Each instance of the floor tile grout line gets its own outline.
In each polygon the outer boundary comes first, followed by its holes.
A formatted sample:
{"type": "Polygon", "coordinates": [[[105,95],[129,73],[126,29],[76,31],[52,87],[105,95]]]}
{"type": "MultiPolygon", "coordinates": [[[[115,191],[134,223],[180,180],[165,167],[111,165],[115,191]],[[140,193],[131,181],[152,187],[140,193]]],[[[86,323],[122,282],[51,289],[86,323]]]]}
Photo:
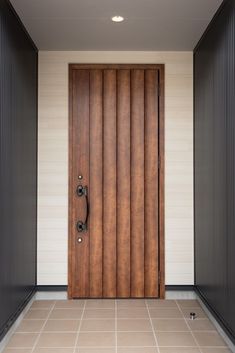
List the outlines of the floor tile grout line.
{"type": "MultiPolygon", "coordinates": [[[[158,307],[149,306],[147,301],[145,299],[145,309],[147,307],[148,317],[137,318],[133,317],[120,318],[120,320],[150,320],[152,331],[134,330],[130,330],[128,331],[124,330],[118,331],[118,303],[119,302],[115,301],[114,311],[115,317],[109,318],[96,318],[84,319],[84,313],[87,308],[87,304],[85,300],[83,307],[63,308],[64,309],[70,309],[70,311],[76,309],[80,309],[81,315],[79,326],[76,331],[45,331],[45,327],[48,321],[52,320],[53,321],[78,321],[78,318],[66,319],[63,318],[59,319],[50,319],[51,313],[54,309],[62,309],[57,307],[57,300],[55,300],[51,307],[43,309],[49,311],[47,317],[43,319],[22,319],[29,322],[32,321],[42,321],[43,323],[41,329],[36,332],[27,332],[15,331],[14,334],[16,333],[20,334],[24,333],[29,334],[38,334],[38,335],[32,348],[28,347],[30,352],[33,353],[35,350],[42,333],[77,333],[77,338],[81,332],[89,332],[93,333],[100,332],[114,332],[116,339],[116,347],[112,346],[114,348],[116,348],[116,353],[117,353],[118,349],[117,340],[118,332],[122,332],[126,333],[130,332],[134,333],[143,332],[153,332],[155,340],[155,348],[160,352],[160,347],[156,336],[156,332],[153,325],[153,319],[168,320],[183,320],[186,324],[189,330],[190,331],[170,331],[173,332],[189,332],[192,336],[197,346],[192,346],[199,349],[200,353],[202,353],[202,348],[198,342],[195,333],[198,332],[219,332],[216,329],[212,330],[194,330],[190,327],[189,322],[185,314],[185,310],[189,311],[194,309],[196,310],[200,309],[202,310],[200,306],[191,305],[189,306],[183,306],[176,300],[173,301],[177,304],[176,305],[175,309],[179,310],[182,316],[177,318],[173,318],[151,317],[150,312],[151,309],[158,309],[158,307]],[[95,320],[100,321],[109,320],[107,319],[114,320],[115,326],[115,331],[109,331],[103,330],[99,331],[95,330],[91,331],[81,331],[81,329],[82,321],[86,320],[88,321],[95,320]]],[[[69,347],[77,353],[80,349],[76,338],[75,346],[69,347]]],[[[206,317],[204,318],[198,318],[197,321],[210,320],[206,317]]],[[[226,344],[222,346],[215,346],[217,348],[228,348],[226,344]]],[[[159,309],[172,309],[172,307],[159,307],[159,309]]],[[[143,347],[141,346],[128,346],[129,348],[138,347],[143,347]]],[[[87,309],[91,311],[98,308],[89,308],[87,309]]],[[[139,307],[132,307],[133,310],[141,308],[139,307]]],[[[33,309],[32,311],[40,310],[41,308],[37,309],[33,309]]],[[[157,331],[158,332],[171,332],[169,331],[157,331]]],[[[214,346],[208,346],[210,348],[214,348],[214,346]]],[[[122,307],[121,309],[126,309],[126,307],[122,307]]],[[[96,348],[93,346],[89,346],[91,348],[96,348]]],[[[111,309],[110,307],[105,309],[111,309]]],[[[154,347],[154,346],[147,346],[150,347],[154,347]]],[[[88,346],[83,346],[87,348],[88,346]]]]}
{"type": "Polygon", "coordinates": [[[201,348],[191,328],[189,324],[188,323],[187,319],[185,318],[184,313],[181,309],[180,305],[178,303],[176,299],[176,303],[178,307],[178,308],[183,316],[183,317],[188,328],[195,342],[198,349],[199,349],[200,353],[203,353],[201,348]]]}
{"type": "MultiPolygon", "coordinates": [[[[80,319],[76,317],[74,318],[56,318],[50,319],[47,321],[75,321],[80,319]]],[[[148,317],[120,317],[119,320],[148,320],[148,317]]],[[[181,317],[174,318],[170,317],[166,317],[156,316],[157,317],[152,317],[153,319],[166,320],[183,320],[183,318],[181,317]]],[[[86,318],[82,320],[111,320],[116,318],[114,317],[95,317],[93,318],[86,318]]],[[[46,319],[22,319],[25,321],[43,321],[46,319]]],[[[199,318],[197,320],[207,320],[211,321],[209,319],[205,318],[199,318]]],[[[215,327],[215,331],[217,331],[217,330],[215,327]]],[[[82,308],[81,311],[83,310],[82,308]]],[[[150,307],[149,309],[151,309],[150,307]]]]}
{"type": "Polygon", "coordinates": [[[146,300],[145,303],[147,310],[151,326],[155,341],[157,350],[158,353],[160,353],[160,351],[157,338],[156,333],[154,329],[154,328],[151,316],[150,315],[149,306],[148,308],[148,303],[146,300]]]}
{"type": "MultiPolygon", "coordinates": [[[[135,346],[130,346],[132,345],[127,346],[123,345],[119,345],[118,347],[123,348],[129,348],[127,349],[134,348],[157,348],[155,344],[155,346],[150,345],[140,346],[141,345],[135,346]]],[[[68,346],[64,347],[52,346],[46,347],[48,346],[43,346],[39,348],[42,349],[56,349],[60,348],[65,349],[74,349],[74,346],[68,346]]],[[[83,345],[85,346],[76,347],[76,349],[83,348],[95,349],[98,348],[115,348],[115,346],[96,346],[98,347],[83,345]]],[[[194,348],[194,349],[198,347],[192,346],[185,346],[179,345],[181,346],[176,345],[172,346],[171,345],[169,346],[159,346],[159,348],[194,348]]],[[[211,349],[213,348],[218,349],[229,349],[229,347],[227,346],[206,346],[202,348],[211,349]]],[[[29,347],[25,347],[21,346],[23,347],[15,347],[7,348],[6,351],[14,349],[14,350],[21,351],[24,349],[30,350],[30,348],[29,347]]]]}
{"type": "MultiPolygon", "coordinates": [[[[177,306],[168,306],[154,305],[150,305],[148,304],[149,309],[169,310],[177,309],[177,306]]],[[[98,310],[111,311],[115,311],[115,306],[113,307],[87,307],[86,309],[87,311],[98,310]]],[[[57,306],[53,309],[58,310],[66,310],[70,311],[75,310],[82,310],[83,306],[82,304],[82,306],[66,307],[59,307],[57,306]]],[[[128,310],[143,309],[146,307],[142,306],[117,306],[117,309],[120,310],[128,310]]],[[[202,310],[202,308],[198,306],[182,306],[182,309],[198,309],[202,310]]],[[[50,308],[46,307],[48,308],[30,308],[29,311],[35,311],[50,310],[50,308]]]]}
{"type": "Polygon", "coordinates": [[[36,347],[37,343],[38,343],[44,328],[45,327],[48,320],[56,304],[56,301],[54,301],[54,303],[51,307],[51,309],[50,309],[48,314],[45,320],[44,324],[43,324],[38,336],[32,348],[31,353],[33,353],[36,347]]]}
{"type": "Polygon", "coordinates": [[[81,316],[80,321],[78,328],[77,334],[76,336],[74,348],[73,353],[76,353],[77,348],[78,349],[78,353],[80,350],[80,349],[81,348],[77,347],[78,343],[79,336],[81,328],[83,318],[86,306],[87,300],[85,300],[81,316]]]}
{"type": "MultiPolygon", "coordinates": [[[[152,332],[152,328],[150,331],[150,329],[148,330],[84,330],[79,332],[86,333],[103,333],[101,332],[110,333],[115,333],[116,331],[122,333],[142,333],[152,332]]],[[[45,331],[44,329],[43,333],[48,333],[52,334],[57,333],[65,333],[65,334],[69,333],[69,334],[73,333],[77,333],[77,329],[76,331],[71,331],[61,330],[63,331],[58,330],[50,331],[45,331]]],[[[157,332],[164,333],[170,332],[179,333],[187,333],[190,331],[188,330],[156,330],[157,332]]],[[[13,333],[18,334],[38,334],[41,332],[39,331],[16,331],[13,333]]],[[[192,332],[201,333],[217,333],[217,331],[215,330],[195,330],[192,332]]]]}

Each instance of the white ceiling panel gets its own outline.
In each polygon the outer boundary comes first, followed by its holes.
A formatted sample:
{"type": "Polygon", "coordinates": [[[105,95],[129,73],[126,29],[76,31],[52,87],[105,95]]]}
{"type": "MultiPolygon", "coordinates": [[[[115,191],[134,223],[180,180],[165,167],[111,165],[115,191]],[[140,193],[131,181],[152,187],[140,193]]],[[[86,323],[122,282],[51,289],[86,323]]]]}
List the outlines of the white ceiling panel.
{"type": "Polygon", "coordinates": [[[192,50],[223,0],[10,0],[31,36],[40,50],[165,50],[192,50]],[[123,23],[113,23],[110,18],[115,14],[124,16],[125,20],[123,23]]]}

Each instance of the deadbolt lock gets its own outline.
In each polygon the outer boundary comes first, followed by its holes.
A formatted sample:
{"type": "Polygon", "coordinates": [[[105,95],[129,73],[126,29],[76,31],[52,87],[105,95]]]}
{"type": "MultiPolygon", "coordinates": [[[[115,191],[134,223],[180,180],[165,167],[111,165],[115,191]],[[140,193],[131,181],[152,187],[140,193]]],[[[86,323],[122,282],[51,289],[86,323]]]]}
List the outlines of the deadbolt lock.
{"type": "Polygon", "coordinates": [[[87,186],[78,185],[76,190],[77,196],[78,196],[80,197],[84,195],[87,196],[87,186]]]}

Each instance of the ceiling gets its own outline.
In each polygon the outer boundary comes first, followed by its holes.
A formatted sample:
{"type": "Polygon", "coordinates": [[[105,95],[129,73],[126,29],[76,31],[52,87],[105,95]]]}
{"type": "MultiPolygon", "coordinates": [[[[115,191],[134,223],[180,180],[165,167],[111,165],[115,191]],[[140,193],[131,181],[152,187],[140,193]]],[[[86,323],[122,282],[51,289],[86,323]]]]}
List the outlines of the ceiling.
{"type": "Polygon", "coordinates": [[[186,51],[194,48],[222,1],[223,0],[11,0],[12,4],[17,12],[35,43],[40,50],[138,50],[161,50],[165,51],[174,50],[186,51]],[[113,23],[110,18],[115,15],[121,15],[125,17],[125,21],[121,23],[113,23]]]}

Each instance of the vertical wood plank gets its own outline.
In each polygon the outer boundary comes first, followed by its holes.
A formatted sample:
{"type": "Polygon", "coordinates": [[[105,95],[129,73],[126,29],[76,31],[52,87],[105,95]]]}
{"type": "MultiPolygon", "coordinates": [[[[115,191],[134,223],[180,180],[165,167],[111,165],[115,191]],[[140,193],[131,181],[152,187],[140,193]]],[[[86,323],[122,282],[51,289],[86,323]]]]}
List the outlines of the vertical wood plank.
{"type": "Polygon", "coordinates": [[[145,297],[158,297],[158,217],[158,71],[154,70],[146,70],[145,73],[145,180],[144,184],[145,206],[144,216],[145,220],[145,297]]]}
{"type": "Polygon", "coordinates": [[[159,263],[160,278],[159,293],[159,297],[165,299],[165,244],[164,240],[165,230],[165,121],[164,117],[165,105],[165,69],[164,65],[161,65],[158,71],[159,79],[159,110],[158,119],[159,127],[158,125],[159,135],[159,149],[160,163],[158,173],[159,180],[158,185],[158,191],[159,195],[158,200],[159,224],[159,249],[158,253],[159,263]]]}
{"type": "Polygon", "coordinates": [[[102,182],[103,182],[102,175],[102,134],[103,114],[102,110],[103,90],[103,77],[102,70],[91,70],[90,73],[90,186],[89,190],[90,210],[89,222],[90,236],[90,297],[102,297],[102,239],[103,235],[102,224],[102,195],[103,191],[102,182]]]}
{"type": "Polygon", "coordinates": [[[130,70],[119,70],[117,78],[118,88],[117,97],[117,297],[130,297],[130,70]]]}
{"type": "Polygon", "coordinates": [[[144,297],[144,70],[136,70],[132,70],[131,77],[131,297],[144,297]]]}
{"type": "Polygon", "coordinates": [[[85,208],[84,197],[78,197],[76,194],[76,188],[79,183],[89,186],[89,70],[74,70],[73,83],[73,103],[72,107],[73,127],[72,135],[73,145],[72,160],[73,172],[73,184],[72,182],[73,192],[72,223],[72,227],[74,243],[74,248],[73,291],[73,297],[85,297],[89,296],[89,230],[85,233],[78,233],[76,229],[76,224],[78,220],[84,221],[85,217],[85,208]],[[80,235],[83,239],[82,243],[78,243],[77,239],[80,235]],[[83,175],[82,181],[78,181],[78,175],[83,175]]]}
{"type": "Polygon", "coordinates": [[[104,70],[104,85],[103,102],[104,106],[103,115],[104,122],[103,129],[103,297],[116,297],[116,70],[104,70]]]}
{"type": "Polygon", "coordinates": [[[74,69],[69,65],[69,190],[68,197],[69,195],[68,206],[68,213],[69,218],[68,223],[68,298],[71,299],[73,298],[73,290],[74,286],[73,284],[74,280],[75,258],[75,243],[74,214],[73,210],[74,208],[74,186],[73,163],[73,125],[74,127],[73,118],[73,108],[74,94],[73,90],[74,84],[74,69]]]}

